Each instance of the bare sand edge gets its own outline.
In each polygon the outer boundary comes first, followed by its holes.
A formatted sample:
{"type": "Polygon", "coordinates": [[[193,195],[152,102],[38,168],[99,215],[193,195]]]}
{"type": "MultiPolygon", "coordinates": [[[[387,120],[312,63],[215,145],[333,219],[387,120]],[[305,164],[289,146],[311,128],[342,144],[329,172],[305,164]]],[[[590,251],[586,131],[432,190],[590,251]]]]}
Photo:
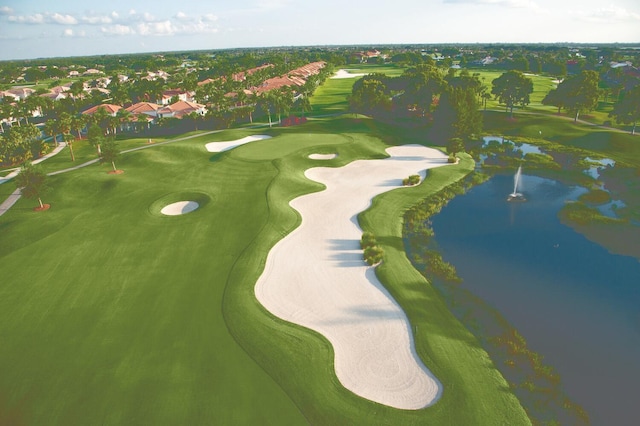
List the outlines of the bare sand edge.
{"type": "Polygon", "coordinates": [[[327,188],[323,191],[298,197],[289,204],[302,215],[301,225],[272,248],[268,255],[264,271],[256,283],[255,292],[258,301],[269,311],[280,318],[314,330],[325,336],[334,348],[336,375],[343,386],[361,397],[396,408],[409,410],[420,409],[434,404],[442,394],[442,385],[422,362],[416,352],[408,319],[400,307],[378,280],[373,269],[363,262],[359,241],[362,232],[354,219],[359,212],[365,210],[376,195],[402,186],[402,179],[411,174],[420,174],[424,179],[427,168],[448,165],[446,154],[431,148],[414,145],[388,148],[391,158],[380,160],[358,160],[339,168],[318,167],[307,170],[306,177],[324,184],[327,188]]]}
{"type": "Polygon", "coordinates": [[[261,140],[270,139],[272,136],[264,135],[252,135],[240,139],[229,141],[211,142],[206,144],[205,147],[208,152],[222,152],[230,150],[238,146],[248,143],[261,140]]]}
{"type": "Polygon", "coordinates": [[[174,216],[179,215],[186,214],[195,210],[199,207],[198,203],[194,201],[181,201],[179,202],[173,203],[166,206],[161,209],[161,213],[168,216],[174,216]]]}
{"type": "Polygon", "coordinates": [[[316,160],[328,160],[337,158],[337,154],[336,153],[328,154],[319,154],[315,153],[317,154],[312,154],[308,156],[308,158],[316,160]]]}

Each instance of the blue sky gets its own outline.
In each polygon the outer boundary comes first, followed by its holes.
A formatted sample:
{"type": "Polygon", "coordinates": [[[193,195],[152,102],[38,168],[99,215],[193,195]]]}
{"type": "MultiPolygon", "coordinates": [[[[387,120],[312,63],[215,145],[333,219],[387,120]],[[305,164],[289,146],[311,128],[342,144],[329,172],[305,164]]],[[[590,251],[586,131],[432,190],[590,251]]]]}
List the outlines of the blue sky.
{"type": "Polygon", "coordinates": [[[0,60],[46,57],[243,47],[353,44],[506,42],[511,43],[582,42],[640,42],[640,3],[636,0],[491,0],[393,0],[389,1],[327,0],[236,0],[185,0],[179,1],[151,0],[110,0],[106,1],[50,0],[0,0],[0,60]]]}

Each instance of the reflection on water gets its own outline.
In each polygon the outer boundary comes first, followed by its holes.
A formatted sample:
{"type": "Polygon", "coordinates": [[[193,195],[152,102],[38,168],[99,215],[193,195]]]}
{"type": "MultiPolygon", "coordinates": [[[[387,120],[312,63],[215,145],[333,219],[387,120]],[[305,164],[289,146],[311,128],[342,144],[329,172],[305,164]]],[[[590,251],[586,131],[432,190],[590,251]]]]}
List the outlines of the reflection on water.
{"type": "Polygon", "coordinates": [[[587,190],[579,187],[570,187],[553,180],[523,175],[523,191],[528,200],[524,203],[508,203],[505,196],[512,190],[513,175],[499,175],[453,200],[432,220],[436,238],[445,259],[455,265],[465,287],[495,307],[525,336],[531,348],[545,356],[545,361],[559,372],[568,395],[588,411],[594,424],[632,424],[637,418],[637,384],[640,377],[640,333],[638,329],[638,307],[640,303],[640,263],[634,258],[614,255],[560,223],[557,214],[567,200],[574,200],[587,190]]]}

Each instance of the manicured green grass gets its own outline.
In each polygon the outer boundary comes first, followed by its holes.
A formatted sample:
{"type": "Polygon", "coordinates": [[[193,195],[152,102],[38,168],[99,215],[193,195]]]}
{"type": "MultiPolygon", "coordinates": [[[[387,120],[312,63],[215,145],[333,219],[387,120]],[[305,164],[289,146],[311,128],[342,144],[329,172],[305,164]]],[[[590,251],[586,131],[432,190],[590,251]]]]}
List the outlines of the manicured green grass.
{"type": "MultiPolygon", "coordinates": [[[[0,221],[0,423],[53,424],[452,424],[529,424],[526,414],[476,339],[450,314],[437,291],[411,266],[401,243],[401,214],[424,197],[461,178],[474,167],[466,155],[459,165],[433,169],[422,184],[380,195],[360,218],[363,228],[372,231],[386,254],[377,274],[408,315],[414,330],[417,352],[445,387],[441,400],[428,409],[411,411],[395,410],[360,398],[342,388],[334,374],[332,346],[320,335],[273,317],[255,299],[253,289],[271,247],[299,223],[300,217],[287,203],[296,196],[322,188],[303,177],[304,169],[317,166],[340,166],[359,158],[382,158],[387,145],[426,142],[423,129],[401,130],[366,118],[338,117],[316,118],[299,127],[225,131],[126,154],[116,164],[125,174],[108,176],[109,165],[95,165],[51,178],[53,190],[45,199],[53,208],[45,213],[33,213],[34,201],[21,199],[0,221]],[[231,140],[258,133],[275,137],[219,154],[207,153],[203,144],[217,140],[231,140]],[[187,215],[168,218],[157,213],[162,205],[186,197],[199,200],[203,207],[187,215]],[[308,158],[309,153],[338,153],[338,158],[320,163],[308,158]]],[[[640,149],[632,136],[596,130],[559,119],[519,114],[513,122],[500,113],[486,112],[486,132],[540,138],[585,148],[622,162],[640,163],[640,149]]],[[[342,113],[354,79],[328,80],[312,100],[314,115],[342,113]]],[[[94,158],[95,150],[84,142],[77,142],[75,163],[70,162],[67,150],[42,164],[46,171],[60,170],[94,158]]],[[[147,139],[121,140],[121,150],[143,146],[147,139]]],[[[11,182],[0,186],[3,201],[15,187],[11,182]]],[[[383,68],[365,66],[352,72],[378,72],[383,68]]]]}
{"type": "MultiPolygon", "coordinates": [[[[204,151],[205,142],[235,139],[251,134],[246,130],[207,135],[123,155],[117,165],[125,175],[107,175],[108,166],[98,164],[51,178],[54,190],[46,199],[53,209],[41,214],[32,212],[33,201],[23,199],[0,219],[2,242],[0,246],[0,341],[10,343],[0,345],[0,419],[36,424],[306,424],[374,423],[379,424],[438,424],[499,423],[506,419],[525,424],[522,410],[473,338],[453,319],[432,289],[391,245],[383,271],[396,271],[399,277],[386,279],[391,287],[410,279],[413,290],[397,293],[400,301],[411,302],[407,313],[417,326],[418,351],[445,386],[443,399],[431,409],[413,411],[394,410],[357,397],[340,386],[333,371],[331,346],[319,335],[272,317],[257,303],[252,290],[271,246],[299,223],[299,215],[288,206],[289,199],[321,187],[303,178],[303,170],[319,164],[307,157],[313,152],[337,152],[340,156],[321,165],[342,165],[359,158],[382,158],[386,143],[417,142],[421,135],[408,131],[403,134],[367,119],[314,119],[304,126],[259,131],[276,137],[217,155],[204,151]],[[203,207],[185,216],[165,217],[157,213],[161,204],[184,197],[198,198],[203,207]]],[[[440,177],[403,193],[405,198],[380,205],[400,209],[470,170],[468,161],[440,177]]],[[[95,151],[84,142],[76,143],[76,162],[71,164],[66,151],[42,164],[49,171],[61,169],[95,158],[95,151]]],[[[327,90],[338,100],[339,85],[350,80],[332,80],[327,90]]],[[[121,141],[121,149],[143,146],[146,140],[121,141]]],[[[11,183],[0,186],[3,198],[14,189],[11,183]]],[[[399,210],[393,215],[401,225],[399,210]]]]}
{"type": "MultiPolygon", "coordinates": [[[[287,202],[301,194],[321,188],[303,177],[304,170],[319,163],[307,157],[313,152],[337,152],[339,156],[320,165],[338,166],[359,158],[381,158],[385,145],[378,135],[391,140],[390,130],[365,119],[336,118],[312,121],[304,126],[258,131],[275,137],[217,155],[204,151],[205,142],[243,138],[249,131],[227,131],[123,155],[118,164],[124,175],[107,175],[108,165],[95,165],[51,178],[54,190],[47,198],[53,209],[41,214],[32,212],[33,200],[22,200],[0,219],[2,242],[0,249],[0,340],[9,344],[0,345],[0,408],[28,424],[329,424],[473,424],[526,423],[523,411],[472,336],[449,314],[438,296],[410,265],[384,227],[377,231],[388,257],[381,272],[417,327],[418,351],[445,386],[442,400],[427,410],[405,411],[388,408],[355,396],[338,384],[333,368],[331,347],[322,336],[272,317],[257,302],[252,291],[271,246],[296,226],[300,219],[287,202]],[[190,195],[204,201],[202,208],[185,216],[165,217],[158,214],[159,203],[190,195]]],[[[382,217],[396,220],[399,233],[401,210],[432,190],[460,177],[472,167],[468,161],[441,176],[435,173],[423,185],[401,191],[401,200],[379,201],[382,217]],[[391,216],[383,209],[393,207],[391,216]]]]}

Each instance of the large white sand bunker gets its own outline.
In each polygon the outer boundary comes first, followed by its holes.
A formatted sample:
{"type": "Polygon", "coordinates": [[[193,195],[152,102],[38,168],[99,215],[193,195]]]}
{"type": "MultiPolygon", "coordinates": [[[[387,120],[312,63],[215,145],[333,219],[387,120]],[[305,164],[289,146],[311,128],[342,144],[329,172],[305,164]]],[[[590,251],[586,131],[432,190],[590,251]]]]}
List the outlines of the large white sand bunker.
{"type": "Polygon", "coordinates": [[[199,207],[198,203],[194,201],[181,201],[174,203],[170,204],[161,209],[162,214],[170,216],[174,216],[186,214],[195,210],[199,207]]]}
{"type": "Polygon", "coordinates": [[[324,154],[315,153],[315,154],[308,155],[310,159],[319,160],[327,160],[334,159],[338,156],[337,155],[336,153],[324,154]]]}
{"type": "Polygon", "coordinates": [[[402,186],[402,179],[412,174],[426,175],[426,169],[446,165],[447,155],[434,149],[415,145],[388,148],[391,158],[380,160],[358,160],[339,168],[320,167],[307,170],[306,176],[325,185],[325,190],[296,198],[290,204],[302,215],[301,225],[273,247],[268,255],[265,269],[255,287],[256,298],[273,314],[285,320],[313,329],[326,337],[334,347],[336,374],[343,386],[360,396],[382,404],[402,409],[419,409],[433,404],[441,395],[441,385],[419,358],[415,350],[409,322],[404,312],[378,280],[373,269],[364,263],[359,243],[362,232],[354,220],[357,214],[367,208],[376,195],[402,186]]]}
{"type": "Polygon", "coordinates": [[[331,77],[329,78],[335,79],[354,78],[364,76],[368,74],[364,73],[350,73],[349,71],[344,69],[340,69],[331,77]]]}
{"type": "Polygon", "coordinates": [[[205,146],[208,152],[221,152],[230,150],[238,146],[248,143],[252,142],[271,138],[271,136],[265,135],[252,135],[239,139],[230,141],[216,142],[207,143],[205,146]]]}

